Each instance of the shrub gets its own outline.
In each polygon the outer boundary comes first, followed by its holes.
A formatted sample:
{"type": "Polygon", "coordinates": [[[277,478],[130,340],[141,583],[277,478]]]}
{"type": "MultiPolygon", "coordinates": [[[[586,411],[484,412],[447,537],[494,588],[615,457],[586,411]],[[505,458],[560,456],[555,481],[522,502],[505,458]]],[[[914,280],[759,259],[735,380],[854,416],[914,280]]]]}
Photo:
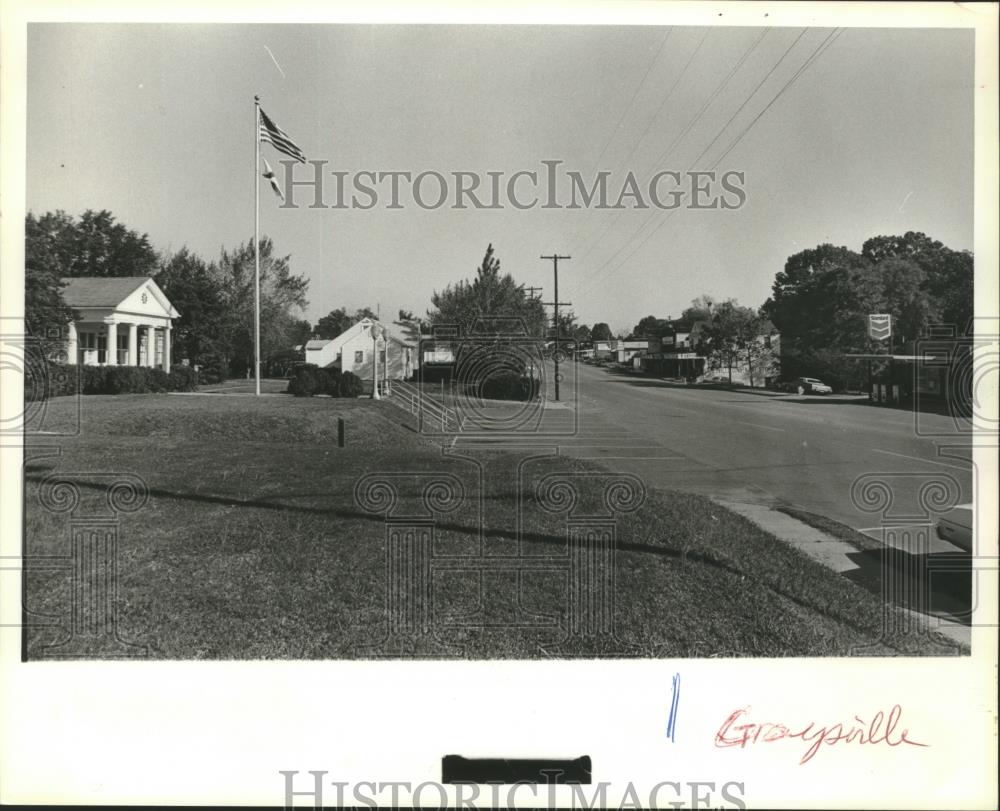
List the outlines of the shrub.
{"type": "Polygon", "coordinates": [[[108,367],[82,366],[81,371],[80,392],[86,394],[102,394],[106,393],[106,380],[108,367]]]}
{"type": "Polygon", "coordinates": [[[320,386],[320,384],[317,373],[319,371],[318,367],[313,364],[304,364],[297,367],[289,381],[287,392],[299,397],[309,397],[316,393],[320,386]]]}
{"type": "Polygon", "coordinates": [[[325,394],[334,397],[340,397],[340,386],[342,375],[340,370],[334,367],[318,370],[318,394],[325,394]]]}
{"type": "Polygon", "coordinates": [[[106,367],[103,376],[103,390],[99,393],[112,394],[137,393],[147,393],[150,389],[150,369],[142,367],[106,367]]]}
{"type": "Polygon", "coordinates": [[[53,397],[78,394],[80,390],[82,375],[80,366],[61,363],[50,363],[47,367],[45,397],[53,397]]]}
{"type": "Polygon", "coordinates": [[[222,382],[226,376],[226,364],[223,358],[213,353],[202,357],[197,371],[200,383],[211,384],[222,382]]]}
{"type": "Polygon", "coordinates": [[[170,376],[170,391],[195,391],[199,383],[199,372],[191,366],[176,365],[171,368],[169,375],[170,376]]]}
{"type": "Polygon", "coordinates": [[[487,377],[478,388],[478,395],[486,399],[495,399],[525,401],[535,399],[538,394],[538,381],[529,377],[511,373],[487,377]]]}
{"type": "Polygon", "coordinates": [[[357,397],[361,395],[363,391],[363,384],[360,378],[352,372],[345,372],[340,375],[339,386],[339,395],[342,397],[357,397]]]}
{"type": "Polygon", "coordinates": [[[161,369],[155,368],[153,369],[148,369],[146,379],[142,385],[145,385],[146,390],[150,392],[160,393],[174,390],[171,387],[171,379],[169,373],[161,369]]]}
{"type": "Polygon", "coordinates": [[[48,362],[39,380],[32,379],[30,387],[24,392],[27,399],[40,399],[77,394],[119,394],[194,390],[198,382],[197,371],[188,367],[175,367],[169,374],[160,369],[129,366],[99,366],[73,365],[55,362],[48,362]]]}

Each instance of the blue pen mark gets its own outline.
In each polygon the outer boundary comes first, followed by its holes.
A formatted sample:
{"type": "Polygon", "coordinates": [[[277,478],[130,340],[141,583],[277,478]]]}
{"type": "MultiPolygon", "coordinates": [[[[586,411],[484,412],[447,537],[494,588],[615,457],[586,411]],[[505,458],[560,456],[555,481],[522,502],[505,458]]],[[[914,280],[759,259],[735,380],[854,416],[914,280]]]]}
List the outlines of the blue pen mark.
{"type": "Polygon", "coordinates": [[[667,727],[667,734],[673,744],[675,738],[677,714],[680,692],[680,673],[675,673],[672,679],[672,698],[667,727]]]}

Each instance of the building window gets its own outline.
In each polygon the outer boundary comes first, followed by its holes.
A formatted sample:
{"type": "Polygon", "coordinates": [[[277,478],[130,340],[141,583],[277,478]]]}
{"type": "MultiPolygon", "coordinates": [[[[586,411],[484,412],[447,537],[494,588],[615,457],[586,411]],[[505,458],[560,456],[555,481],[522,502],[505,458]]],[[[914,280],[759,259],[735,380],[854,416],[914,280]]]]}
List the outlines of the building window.
{"type": "Polygon", "coordinates": [[[384,349],[380,351],[379,362],[383,369],[387,368],[386,367],[386,350],[384,349]]]}
{"type": "Polygon", "coordinates": [[[91,332],[80,332],[78,335],[78,363],[84,366],[88,361],[88,352],[95,352],[97,347],[96,338],[96,334],[91,332]]]}
{"type": "Polygon", "coordinates": [[[164,333],[157,331],[154,334],[154,365],[161,366],[163,362],[164,333]]]}
{"type": "Polygon", "coordinates": [[[99,365],[106,364],[107,360],[107,335],[97,335],[97,362],[99,365]]]}
{"type": "Polygon", "coordinates": [[[128,365],[128,335],[119,335],[117,337],[117,361],[119,365],[128,365]]]}
{"type": "Polygon", "coordinates": [[[363,364],[364,360],[364,351],[360,349],[359,351],[355,351],[354,356],[354,364],[363,364]]]}

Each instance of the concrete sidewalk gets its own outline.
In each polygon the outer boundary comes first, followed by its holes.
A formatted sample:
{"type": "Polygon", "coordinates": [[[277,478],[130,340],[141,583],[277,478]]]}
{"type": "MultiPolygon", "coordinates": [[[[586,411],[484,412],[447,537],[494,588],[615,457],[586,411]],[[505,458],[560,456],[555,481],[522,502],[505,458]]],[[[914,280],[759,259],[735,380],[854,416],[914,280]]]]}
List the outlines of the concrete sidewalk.
{"type": "MultiPolygon", "coordinates": [[[[856,562],[859,558],[859,550],[853,546],[779,511],[772,509],[765,504],[738,502],[715,498],[717,503],[746,518],[762,529],[774,535],[784,542],[802,551],[825,566],[842,575],[860,574],[861,566],[856,562]]],[[[899,607],[903,611],[910,615],[917,627],[923,626],[965,646],[971,646],[971,627],[940,616],[924,615],[899,607]]]]}

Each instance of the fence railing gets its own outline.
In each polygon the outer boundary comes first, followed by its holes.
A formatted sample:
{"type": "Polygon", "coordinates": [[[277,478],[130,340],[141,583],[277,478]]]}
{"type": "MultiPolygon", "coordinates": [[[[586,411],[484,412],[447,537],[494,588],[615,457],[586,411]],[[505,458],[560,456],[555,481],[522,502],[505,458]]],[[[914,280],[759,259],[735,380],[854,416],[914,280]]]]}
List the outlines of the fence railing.
{"type": "Polygon", "coordinates": [[[389,398],[414,415],[445,432],[462,430],[462,421],[454,410],[435,400],[424,393],[414,385],[401,381],[393,381],[389,398]]]}

